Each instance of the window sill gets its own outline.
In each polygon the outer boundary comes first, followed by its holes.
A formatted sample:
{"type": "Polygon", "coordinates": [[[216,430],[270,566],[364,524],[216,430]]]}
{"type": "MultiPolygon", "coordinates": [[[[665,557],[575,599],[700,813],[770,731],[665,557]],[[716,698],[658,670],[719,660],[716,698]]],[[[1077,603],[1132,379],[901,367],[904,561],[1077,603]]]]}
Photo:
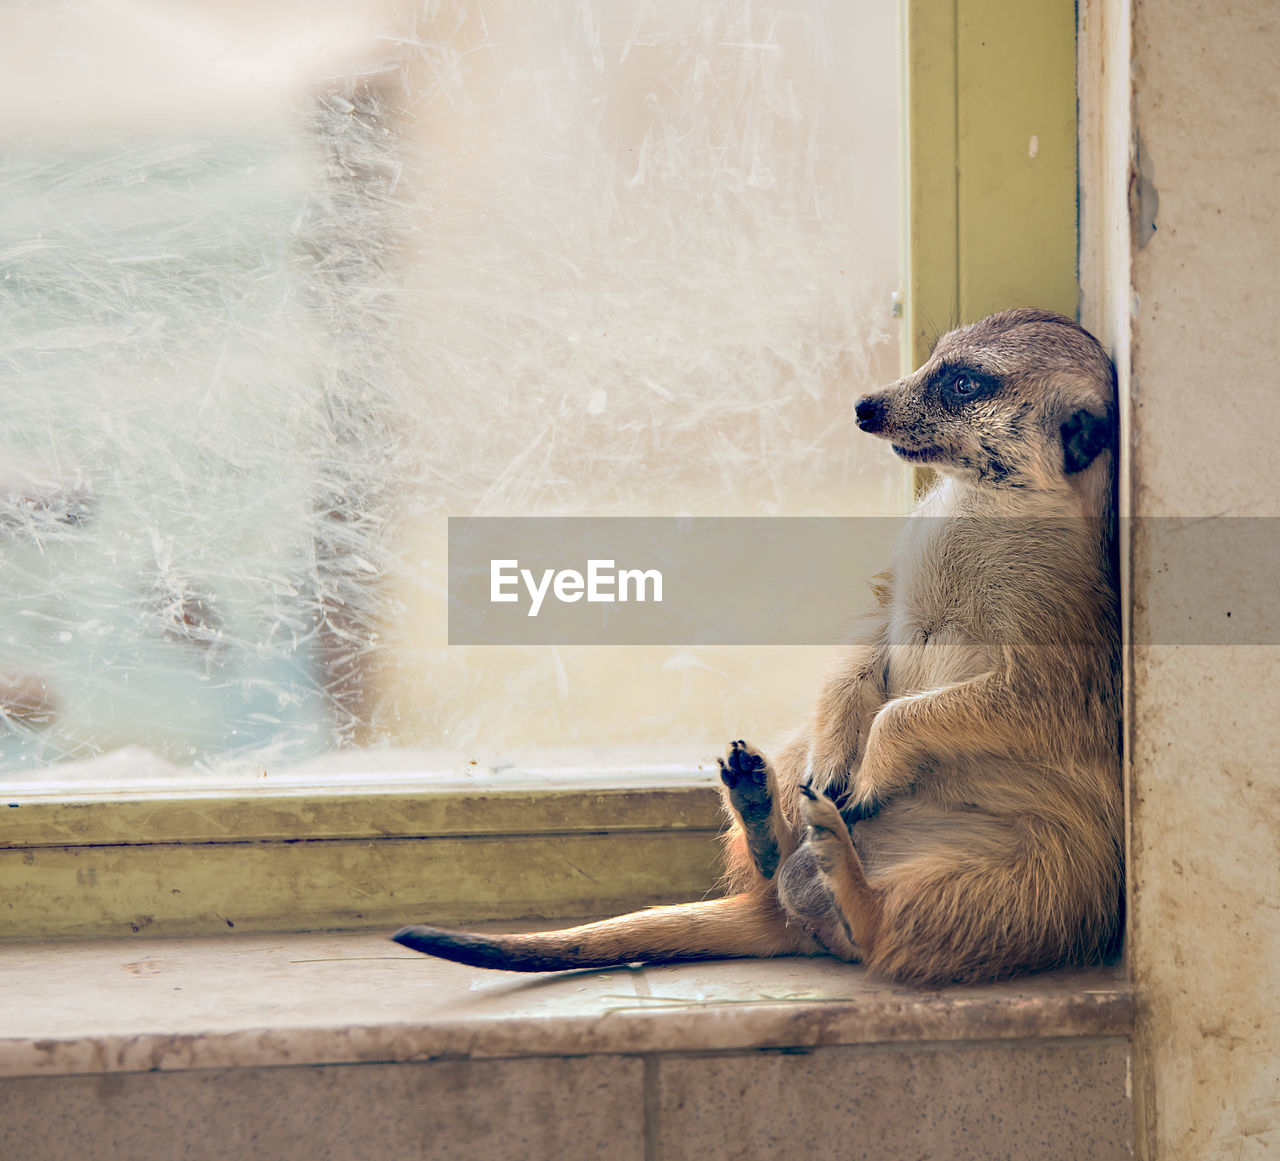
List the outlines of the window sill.
{"type": "Polygon", "coordinates": [[[816,1049],[837,1046],[1128,1037],[1133,1021],[1132,996],[1118,968],[1050,973],[997,985],[922,992],[871,981],[860,968],[825,959],[747,960],[526,976],[467,968],[402,951],[380,933],[304,935],[11,944],[0,949],[0,973],[7,982],[0,1005],[0,1076],[12,1077],[471,1059],[816,1049]]]}

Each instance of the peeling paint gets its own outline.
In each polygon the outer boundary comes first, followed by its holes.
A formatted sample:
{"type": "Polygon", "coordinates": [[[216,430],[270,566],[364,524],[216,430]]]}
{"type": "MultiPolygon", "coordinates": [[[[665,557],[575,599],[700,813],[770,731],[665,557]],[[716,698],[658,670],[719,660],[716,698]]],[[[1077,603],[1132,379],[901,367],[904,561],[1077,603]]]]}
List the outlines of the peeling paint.
{"type": "Polygon", "coordinates": [[[1133,241],[1138,249],[1144,249],[1157,230],[1157,218],[1159,206],[1159,196],[1155,181],[1155,167],[1149,149],[1144,147],[1140,130],[1135,130],[1135,152],[1136,168],[1133,179],[1132,203],[1133,241]]]}

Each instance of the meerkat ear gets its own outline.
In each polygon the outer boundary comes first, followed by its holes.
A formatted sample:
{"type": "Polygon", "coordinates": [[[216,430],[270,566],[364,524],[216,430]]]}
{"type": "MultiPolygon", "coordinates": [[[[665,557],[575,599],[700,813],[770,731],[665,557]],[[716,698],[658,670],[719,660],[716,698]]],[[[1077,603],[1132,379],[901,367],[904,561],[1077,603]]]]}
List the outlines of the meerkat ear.
{"type": "Polygon", "coordinates": [[[1061,434],[1064,456],[1064,474],[1074,474],[1088,467],[1100,453],[1110,445],[1112,436],[1112,424],[1107,416],[1097,416],[1083,409],[1072,414],[1061,426],[1061,434]]]}

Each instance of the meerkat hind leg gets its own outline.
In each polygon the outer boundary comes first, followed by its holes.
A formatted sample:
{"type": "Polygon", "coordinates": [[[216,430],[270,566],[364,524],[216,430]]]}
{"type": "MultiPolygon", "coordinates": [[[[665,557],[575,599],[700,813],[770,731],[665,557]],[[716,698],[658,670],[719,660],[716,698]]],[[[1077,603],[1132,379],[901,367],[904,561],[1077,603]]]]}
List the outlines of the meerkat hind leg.
{"type": "Polygon", "coordinates": [[[856,945],[864,959],[872,954],[881,923],[883,904],[880,894],[867,881],[860,857],[852,842],[848,826],[834,803],[805,784],[801,786],[801,815],[807,827],[805,845],[812,852],[850,940],[856,945]]]}
{"type": "Polygon", "coordinates": [[[777,870],[780,859],[780,849],[775,818],[777,780],[766,758],[743,740],[732,741],[725,758],[718,759],[722,781],[727,788],[729,800],[741,822],[751,859],[762,878],[771,879],[777,870]]]}

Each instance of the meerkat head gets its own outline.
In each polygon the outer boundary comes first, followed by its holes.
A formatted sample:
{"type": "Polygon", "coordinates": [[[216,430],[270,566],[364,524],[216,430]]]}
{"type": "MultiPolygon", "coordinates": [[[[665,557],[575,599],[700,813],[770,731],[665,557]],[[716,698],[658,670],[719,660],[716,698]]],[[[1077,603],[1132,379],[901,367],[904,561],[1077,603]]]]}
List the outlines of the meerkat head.
{"type": "Polygon", "coordinates": [[[1047,489],[1089,468],[1113,444],[1115,377],[1111,361],[1093,337],[1068,318],[1044,311],[1021,309],[1002,312],[942,336],[927,362],[911,375],[858,401],[854,410],[860,429],[889,440],[900,457],[976,483],[1002,488],[1047,489]]]}

